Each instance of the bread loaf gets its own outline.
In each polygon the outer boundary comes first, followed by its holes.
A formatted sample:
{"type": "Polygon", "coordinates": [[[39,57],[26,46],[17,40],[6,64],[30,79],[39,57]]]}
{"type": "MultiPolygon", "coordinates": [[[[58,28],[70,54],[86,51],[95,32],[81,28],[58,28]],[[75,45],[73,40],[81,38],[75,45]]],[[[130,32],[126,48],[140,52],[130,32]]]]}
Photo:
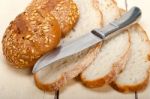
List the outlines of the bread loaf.
{"type": "Polygon", "coordinates": [[[6,57],[7,60],[13,65],[18,68],[32,67],[39,58],[44,54],[52,50],[57,47],[61,38],[61,34],[63,35],[67,34],[68,31],[70,31],[77,21],[79,16],[78,10],[75,4],[72,0],[54,0],[56,1],[50,0],[33,0],[31,4],[27,8],[24,12],[17,16],[14,21],[12,21],[6,31],[2,41],[3,45],[3,52],[6,57]]]}
{"type": "MultiPolygon", "coordinates": [[[[77,54],[66,58],[56,62],[53,64],[41,70],[34,75],[36,84],[40,89],[50,91],[54,91],[58,90],[62,87],[69,81],[75,77],[80,73],[87,67],[90,65],[95,58],[100,49],[101,45],[102,44],[98,44],[89,49],[87,49],[77,54]]],[[[70,42],[77,39],[77,38],[90,32],[92,29],[101,27],[102,18],[100,12],[99,14],[99,10],[95,7],[95,2],[92,1],[94,0],[74,0],[74,1],[77,5],[79,9],[80,15],[79,21],[78,22],[74,29],[62,40],[61,44],[65,43],[70,42]]]]}
{"type": "Polygon", "coordinates": [[[3,51],[5,56],[8,61],[18,68],[31,67],[32,67],[38,58],[45,53],[55,48],[59,42],[61,37],[61,31],[59,27],[59,25],[57,21],[53,15],[49,13],[45,12],[41,10],[36,10],[38,11],[28,13],[26,12],[20,14],[20,15],[16,17],[15,21],[12,21],[10,25],[7,29],[3,38],[3,42],[2,40],[3,46],[3,51]]]}

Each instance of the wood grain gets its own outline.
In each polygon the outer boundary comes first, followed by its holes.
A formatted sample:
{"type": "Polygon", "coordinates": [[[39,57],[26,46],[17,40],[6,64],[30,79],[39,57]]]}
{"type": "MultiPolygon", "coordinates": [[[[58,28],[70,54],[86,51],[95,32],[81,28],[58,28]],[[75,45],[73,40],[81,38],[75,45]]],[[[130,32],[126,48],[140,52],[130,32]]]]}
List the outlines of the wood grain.
{"type": "Polygon", "coordinates": [[[134,93],[126,94],[118,92],[113,89],[109,86],[105,86],[101,88],[91,89],[84,87],[80,82],[73,80],[68,84],[68,86],[64,88],[64,89],[60,91],[60,99],[111,99],[109,98],[114,99],[134,99],[135,97],[134,93]]]}
{"type": "Polygon", "coordinates": [[[59,91],[56,91],[55,94],[54,99],[59,99],[59,91]]]}

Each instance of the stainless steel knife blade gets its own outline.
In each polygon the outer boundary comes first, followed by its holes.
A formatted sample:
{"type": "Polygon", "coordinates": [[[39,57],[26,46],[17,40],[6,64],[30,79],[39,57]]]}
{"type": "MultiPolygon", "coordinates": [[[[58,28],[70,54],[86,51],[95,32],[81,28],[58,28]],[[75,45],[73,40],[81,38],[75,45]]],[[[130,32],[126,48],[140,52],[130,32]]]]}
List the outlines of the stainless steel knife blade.
{"type": "Polygon", "coordinates": [[[105,28],[99,29],[95,29],[83,36],[79,38],[72,42],[59,46],[55,51],[51,52],[48,53],[41,57],[36,63],[33,68],[32,72],[35,73],[41,69],[47,66],[48,66],[56,61],[57,61],[64,58],[80,52],[87,48],[88,48],[102,41],[103,40],[107,39],[108,37],[112,37],[109,35],[115,35],[120,32],[120,30],[126,29],[127,27],[132,25],[132,24],[136,23],[139,18],[141,15],[141,10],[137,7],[133,7],[132,9],[125,14],[120,18],[112,22],[104,27],[105,28]]]}
{"type": "Polygon", "coordinates": [[[101,39],[93,34],[92,33],[88,33],[88,35],[85,35],[79,38],[73,42],[67,43],[69,44],[64,44],[64,47],[63,45],[58,47],[54,52],[50,52],[46,54],[38,60],[33,69],[33,73],[34,73],[39,70],[53,62],[63,58],[69,56],[73,54],[75,54],[95,44],[101,41],[101,39]],[[81,43],[83,44],[80,44],[81,43]]]}

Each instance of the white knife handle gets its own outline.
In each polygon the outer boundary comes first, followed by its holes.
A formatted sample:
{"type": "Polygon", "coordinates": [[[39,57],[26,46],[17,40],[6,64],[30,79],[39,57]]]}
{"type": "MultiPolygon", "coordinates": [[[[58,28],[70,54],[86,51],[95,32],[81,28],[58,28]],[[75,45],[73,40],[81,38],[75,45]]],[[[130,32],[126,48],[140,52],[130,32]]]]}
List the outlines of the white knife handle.
{"type": "Polygon", "coordinates": [[[92,30],[92,33],[101,38],[101,39],[105,39],[110,37],[113,35],[111,34],[116,35],[118,33],[119,33],[120,30],[123,30],[132,25],[140,18],[142,13],[140,9],[138,7],[134,7],[131,9],[120,18],[110,23],[103,28],[99,29],[96,29],[92,30]]]}

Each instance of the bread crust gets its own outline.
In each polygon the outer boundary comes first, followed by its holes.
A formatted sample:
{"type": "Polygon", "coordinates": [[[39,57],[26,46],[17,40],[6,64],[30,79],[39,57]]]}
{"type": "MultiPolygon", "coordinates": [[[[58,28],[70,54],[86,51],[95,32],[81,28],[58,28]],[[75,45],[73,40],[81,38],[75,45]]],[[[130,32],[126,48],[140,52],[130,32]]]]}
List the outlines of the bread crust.
{"type": "Polygon", "coordinates": [[[145,80],[139,83],[140,84],[130,85],[121,85],[117,84],[114,80],[111,84],[110,83],[111,87],[120,92],[125,92],[123,93],[132,92],[141,91],[145,89],[147,87],[149,80],[149,72],[147,72],[147,75],[145,79],[143,79],[145,80]]]}
{"type": "MultiPolygon", "coordinates": [[[[93,80],[86,80],[86,79],[81,73],[80,77],[84,85],[88,86],[86,87],[94,88],[103,86],[104,84],[108,84],[115,80],[117,76],[124,68],[127,60],[128,60],[128,56],[130,53],[130,43],[129,46],[127,48],[126,54],[125,52],[124,55],[119,59],[121,60],[119,60],[115,63],[113,65],[111,70],[108,74],[103,77],[93,80]]],[[[129,33],[128,34],[129,36],[129,33]]]]}
{"type": "MultiPolygon", "coordinates": [[[[148,70],[147,70],[145,79],[142,79],[144,80],[136,84],[130,85],[128,85],[124,84],[126,85],[121,85],[114,81],[110,84],[112,88],[113,88],[120,92],[131,92],[140,91],[144,89],[145,89],[149,82],[149,76],[150,66],[148,70]]],[[[136,27],[136,29],[137,29],[143,33],[143,35],[142,35],[147,42],[147,44],[148,42],[150,46],[150,42],[146,33],[144,30],[139,24],[136,24],[132,27],[136,27]]],[[[146,56],[148,56],[147,59],[149,60],[150,51],[149,54],[146,56]]]]}
{"type": "Polygon", "coordinates": [[[10,25],[7,29],[4,36],[2,41],[3,45],[3,52],[6,57],[6,58],[14,67],[19,68],[23,68],[32,67],[39,58],[46,53],[53,50],[55,48],[56,48],[62,36],[65,36],[68,32],[72,30],[72,29],[75,25],[79,17],[79,14],[78,9],[75,3],[71,0],[33,0],[31,4],[26,8],[25,12],[24,12],[17,16],[15,20],[10,23],[10,25]]]}
{"type": "Polygon", "coordinates": [[[40,89],[46,91],[55,91],[59,90],[59,88],[64,86],[65,85],[67,80],[66,79],[65,75],[63,75],[56,81],[50,84],[45,84],[43,83],[38,79],[38,75],[36,74],[34,74],[34,78],[36,86],[40,89]]]}
{"type": "Polygon", "coordinates": [[[35,10],[29,13],[28,12],[24,12],[17,16],[15,20],[11,22],[10,26],[7,29],[4,36],[2,41],[3,45],[3,52],[9,62],[17,68],[21,68],[32,67],[39,57],[40,57],[45,53],[52,50],[57,46],[59,42],[61,37],[61,33],[58,22],[57,21],[54,16],[49,13],[45,12],[45,10],[38,9],[40,10],[35,10]]]}
{"type": "Polygon", "coordinates": [[[78,18],[79,18],[79,14],[78,9],[76,5],[73,1],[74,0],[62,0],[51,12],[55,17],[57,19],[61,29],[62,35],[63,37],[67,35],[73,28],[77,22],[78,18]],[[59,5],[60,3],[60,7],[59,5]],[[59,8],[59,12],[58,10],[59,8]]]}
{"type": "Polygon", "coordinates": [[[31,4],[30,5],[27,9],[28,11],[39,8],[43,9],[48,10],[48,12],[52,14],[57,20],[60,26],[60,27],[62,34],[63,37],[67,35],[69,32],[70,31],[71,31],[77,22],[77,21],[79,17],[79,13],[78,9],[76,5],[73,1],[74,0],[33,0],[31,4]]]}
{"type": "Polygon", "coordinates": [[[98,53],[101,46],[101,42],[100,44],[96,45],[96,48],[95,46],[89,50],[88,54],[84,57],[83,63],[80,63],[75,66],[73,66],[74,68],[61,74],[61,77],[55,81],[54,82],[45,84],[39,80],[38,75],[38,73],[35,73],[34,76],[35,82],[38,88],[42,90],[51,91],[56,91],[60,89],[62,87],[69,81],[75,77],[79,75],[78,74],[84,70],[85,68],[89,66],[96,57],[97,53],[98,53]]]}

